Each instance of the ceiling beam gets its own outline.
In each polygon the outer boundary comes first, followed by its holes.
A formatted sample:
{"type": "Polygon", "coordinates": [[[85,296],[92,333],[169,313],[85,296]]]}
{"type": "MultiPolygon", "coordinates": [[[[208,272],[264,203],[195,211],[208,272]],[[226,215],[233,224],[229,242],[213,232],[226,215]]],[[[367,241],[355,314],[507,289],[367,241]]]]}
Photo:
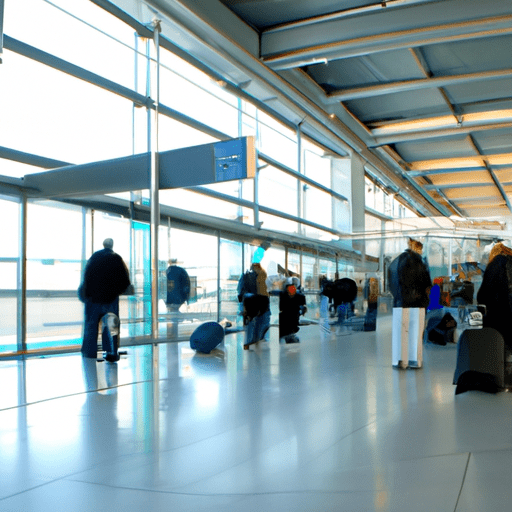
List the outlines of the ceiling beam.
{"type": "Polygon", "coordinates": [[[468,135],[468,139],[470,143],[478,154],[482,156],[482,161],[499,191],[509,210],[512,215],[512,205],[509,199],[507,194],[498,178],[490,166],[488,158],[486,155],[482,155],[481,149],[471,135],[468,135]]]}
{"type": "MultiPolygon", "coordinates": [[[[407,175],[414,178],[421,177],[427,177],[431,175],[442,174],[448,174],[464,172],[479,172],[486,171],[487,167],[481,166],[479,167],[472,167],[468,168],[464,167],[458,167],[437,169],[412,171],[407,171],[407,175]]],[[[502,164],[504,165],[494,165],[491,167],[498,168],[510,168],[512,167],[509,163],[508,165],[502,164]]]]}
{"type": "Polygon", "coordinates": [[[456,127],[450,128],[435,128],[425,127],[424,129],[412,131],[399,131],[391,133],[388,135],[375,136],[374,143],[369,147],[378,147],[393,144],[448,137],[453,136],[464,135],[476,132],[504,129],[508,129],[512,128],[512,121],[499,123],[493,122],[496,121],[491,119],[489,123],[469,124],[464,124],[464,121],[456,127]]]}
{"type": "Polygon", "coordinates": [[[375,4],[351,9],[344,10],[317,16],[273,26],[264,30],[264,34],[269,34],[302,27],[309,26],[325,22],[356,17],[373,13],[386,9],[388,11],[397,8],[409,7],[416,4],[423,4],[431,2],[437,2],[441,0],[384,0],[375,4]]]}
{"type": "Polygon", "coordinates": [[[348,88],[335,90],[327,94],[327,99],[329,103],[372,97],[388,94],[392,94],[454,85],[485,81],[495,80],[512,77],[512,69],[508,68],[502,70],[454,75],[400,81],[362,87],[348,88]]]}
{"type": "MultiPolygon", "coordinates": [[[[506,206],[506,202],[497,202],[496,196],[471,196],[473,197],[454,198],[450,199],[458,204],[462,203],[469,203],[473,202],[472,207],[487,206],[487,207],[492,206],[506,206]],[[483,202],[475,203],[474,201],[485,201],[483,202]]],[[[467,208],[471,205],[466,204],[462,207],[467,208]]]]}
{"type": "Polygon", "coordinates": [[[466,217],[465,216],[454,202],[445,195],[443,191],[438,191],[438,193],[447,203],[452,209],[457,214],[462,217],[466,217]]]}
{"type": "MultiPolygon", "coordinates": [[[[449,164],[459,165],[462,160],[469,165],[462,170],[468,170],[478,168],[485,171],[487,167],[498,168],[512,168],[512,153],[483,154],[479,150],[476,154],[460,155],[456,157],[442,158],[426,159],[419,161],[408,162],[407,164],[410,171],[427,171],[431,172],[442,169],[453,169],[449,164]]],[[[474,145],[473,139],[469,136],[466,138],[474,145]]],[[[477,151],[475,146],[475,151],[477,151]]]]}
{"type": "Polygon", "coordinates": [[[448,183],[438,184],[427,184],[423,186],[426,190],[458,189],[465,188],[482,187],[495,186],[495,184],[487,182],[483,183],[479,182],[470,182],[466,183],[462,183],[452,184],[448,183]]]}
{"type": "Polygon", "coordinates": [[[412,29],[406,29],[380,34],[367,35],[344,40],[340,39],[340,34],[345,33],[343,20],[319,26],[315,25],[298,29],[292,29],[274,34],[263,33],[261,37],[261,60],[273,70],[281,70],[307,66],[344,58],[355,57],[388,51],[480,38],[493,37],[512,34],[512,15],[505,15],[460,22],[439,24],[412,29]]]}
{"type": "MultiPolygon", "coordinates": [[[[451,208],[454,212],[462,217],[464,216],[460,210],[458,208],[446,195],[442,190],[436,189],[438,190],[436,190],[438,194],[451,208]]],[[[425,182],[426,180],[428,184],[432,184],[431,180],[427,177],[425,177],[425,182]]],[[[423,186],[424,190],[425,189],[427,187],[423,186]]]]}

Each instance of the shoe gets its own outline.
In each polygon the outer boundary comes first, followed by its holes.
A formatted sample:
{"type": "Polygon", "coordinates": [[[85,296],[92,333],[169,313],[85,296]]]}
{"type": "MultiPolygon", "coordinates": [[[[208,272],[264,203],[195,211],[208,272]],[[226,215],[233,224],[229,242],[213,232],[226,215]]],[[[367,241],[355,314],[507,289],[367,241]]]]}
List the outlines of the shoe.
{"type": "Polygon", "coordinates": [[[104,358],[106,361],[111,362],[116,362],[120,360],[120,356],[119,354],[113,355],[115,354],[107,354],[104,358]]]}

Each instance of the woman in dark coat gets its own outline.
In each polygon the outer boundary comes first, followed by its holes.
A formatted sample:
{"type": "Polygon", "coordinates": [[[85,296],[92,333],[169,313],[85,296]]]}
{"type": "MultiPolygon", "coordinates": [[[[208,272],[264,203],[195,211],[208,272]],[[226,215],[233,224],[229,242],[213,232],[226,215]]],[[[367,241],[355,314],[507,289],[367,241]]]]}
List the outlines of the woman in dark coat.
{"type": "Polygon", "coordinates": [[[512,350],[512,309],[511,305],[512,297],[512,250],[500,243],[497,243],[490,252],[489,262],[484,273],[482,283],[477,294],[477,303],[486,305],[486,314],[484,317],[484,326],[493,328],[500,332],[504,339],[506,346],[512,350]]]}

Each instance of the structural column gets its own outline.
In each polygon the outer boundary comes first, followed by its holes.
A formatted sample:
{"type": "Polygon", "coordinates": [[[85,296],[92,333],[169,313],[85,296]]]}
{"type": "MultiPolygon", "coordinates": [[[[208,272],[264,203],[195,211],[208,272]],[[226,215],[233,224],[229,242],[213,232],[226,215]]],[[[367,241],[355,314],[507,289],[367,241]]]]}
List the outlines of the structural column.
{"type": "Polygon", "coordinates": [[[19,245],[17,286],[18,292],[18,299],[17,304],[18,310],[17,319],[17,351],[22,352],[27,350],[26,338],[27,324],[26,292],[27,286],[27,198],[25,194],[22,194],[20,202],[19,213],[19,230],[20,236],[19,245]]]}
{"type": "MultiPolygon", "coordinates": [[[[364,160],[354,153],[351,158],[351,231],[354,233],[364,233],[365,229],[365,181],[364,160]]],[[[365,252],[365,244],[364,240],[355,240],[353,243],[353,248],[361,252],[364,260],[365,252]]]]}

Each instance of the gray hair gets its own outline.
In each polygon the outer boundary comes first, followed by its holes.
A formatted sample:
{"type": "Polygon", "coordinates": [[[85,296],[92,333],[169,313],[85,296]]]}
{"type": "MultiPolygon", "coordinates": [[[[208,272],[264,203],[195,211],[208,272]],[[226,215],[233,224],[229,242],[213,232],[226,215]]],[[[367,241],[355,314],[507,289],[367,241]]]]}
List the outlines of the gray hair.
{"type": "Polygon", "coordinates": [[[112,238],[106,238],[103,242],[103,244],[104,248],[109,249],[113,249],[114,242],[112,238]]]}

